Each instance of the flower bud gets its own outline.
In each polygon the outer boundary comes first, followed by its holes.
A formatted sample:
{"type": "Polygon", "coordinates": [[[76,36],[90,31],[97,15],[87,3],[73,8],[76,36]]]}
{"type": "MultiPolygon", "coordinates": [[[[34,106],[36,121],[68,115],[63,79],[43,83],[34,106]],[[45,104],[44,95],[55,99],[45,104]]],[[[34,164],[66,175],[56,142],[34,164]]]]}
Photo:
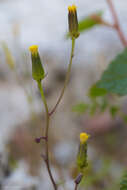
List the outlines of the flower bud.
{"type": "Polygon", "coordinates": [[[31,51],[32,66],[32,76],[34,80],[39,81],[41,80],[45,77],[45,73],[41,62],[40,56],[38,50],[38,46],[37,45],[33,45],[29,47],[30,53],[31,51]]]}
{"type": "Polygon", "coordinates": [[[87,141],[89,137],[90,136],[86,133],[81,133],[80,136],[80,142],[79,149],[77,157],[77,165],[80,171],[82,171],[86,166],[87,168],[88,163],[87,162],[87,141]]]}
{"type": "Polygon", "coordinates": [[[68,9],[68,17],[69,31],[71,38],[77,38],[79,36],[78,27],[78,22],[77,13],[77,9],[75,5],[71,5],[73,6],[69,6],[68,9]]]}

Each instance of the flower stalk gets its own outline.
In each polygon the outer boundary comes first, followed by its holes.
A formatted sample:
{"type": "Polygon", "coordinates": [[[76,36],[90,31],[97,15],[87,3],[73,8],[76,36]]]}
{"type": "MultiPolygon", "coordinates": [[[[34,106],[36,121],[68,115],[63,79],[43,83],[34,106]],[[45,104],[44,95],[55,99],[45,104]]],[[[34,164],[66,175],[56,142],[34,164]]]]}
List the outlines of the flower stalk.
{"type": "Polygon", "coordinates": [[[124,46],[126,47],[127,45],[127,41],[121,28],[120,25],[116,11],[112,2],[112,0],[107,0],[107,3],[112,14],[112,16],[114,20],[114,25],[113,26],[115,30],[116,30],[123,45],[124,46]]]}
{"type": "Polygon", "coordinates": [[[69,81],[71,70],[72,65],[72,61],[74,54],[75,44],[75,40],[73,37],[72,41],[72,45],[71,52],[70,60],[68,68],[66,75],[65,80],[63,87],[63,88],[57,101],[54,107],[49,114],[50,116],[54,113],[58,106],[64,94],[66,88],[69,81]]]}
{"type": "Polygon", "coordinates": [[[48,172],[52,183],[54,187],[54,190],[57,190],[57,184],[56,184],[54,179],[50,168],[49,157],[49,126],[50,118],[48,108],[47,102],[44,94],[43,88],[41,82],[42,81],[38,81],[38,88],[40,92],[43,103],[44,103],[46,115],[46,124],[45,137],[46,141],[45,139],[45,157],[44,161],[45,161],[48,172]]]}
{"type": "MultiPolygon", "coordinates": [[[[42,156],[45,162],[49,176],[54,188],[54,190],[57,190],[57,184],[56,184],[53,176],[51,170],[49,160],[49,126],[50,118],[48,108],[47,102],[45,97],[41,81],[42,81],[43,78],[44,80],[45,74],[41,61],[38,50],[38,46],[34,45],[29,48],[30,52],[31,50],[32,66],[32,76],[35,81],[36,79],[37,85],[38,83],[38,88],[40,92],[42,101],[44,105],[45,109],[46,117],[46,121],[45,134],[45,138],[42,139],[45,139],[45,155],[42,156]]],[[[42,138],[40,140],[39,138],[35,141],[39,143],[42,138]]]]}
{"type": "Polygon", "coordinates": [[[79,148],[77,156],[77,166],[79,171],[79,175],[77,177],[74,182],[75,182],[75,186],[74,190],[77,190],[78,189],[78,185],[79,185],[82,179],[84,172],[84,171],[88,164],[87,161],[87,142],[90,136],[91,135],[89,135],[86,133],[80,133],[80,141],[79,148]]]}
{"type": "Polygon", "coordinates": [[[32,76],[34,80],[36,80],[41,96],[41,98],[43,102],[45,108],[46,118],[45,136],[36,139],[36,142],[39,143],[41,139],[45,140],[45,155],[42,155],[46,164],[47,169],[49,174],[50,179],[54,188],[54,190],[57,190],[58,188],[51,171],[49,159],[49,131],[50,117],[56,110],[64,94],[66,88],[69,81],[71,70],[72,64],[72,60],[74,55],[75,43],[75,39],[79,36],[78,27],[78,23],[76,7],[77,6],[73,5],[69,7],[68,8],[68,16],[69,30],[71,38],[72,44],[71,48],[71,52],[70,59],[68,67],[64,84],[63,88],[57,101],[54,107],[50,113],[49,111],[47,101],[44,94],[43,87],[41,82],[44,78],[45,77],[45,73],[42,65],[38,50],[38,46],[34,45],[29,48],[30,52],[31,50],[32,68],[32,76]]]}

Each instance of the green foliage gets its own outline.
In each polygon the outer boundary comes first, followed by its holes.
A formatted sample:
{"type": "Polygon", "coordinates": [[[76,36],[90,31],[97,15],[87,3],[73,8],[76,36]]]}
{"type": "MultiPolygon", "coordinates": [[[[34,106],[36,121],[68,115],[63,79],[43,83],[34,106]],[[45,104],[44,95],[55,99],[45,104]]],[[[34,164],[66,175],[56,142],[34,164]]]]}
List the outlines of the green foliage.
{"type": "Polygon", "coordinates": [[[113,118],[115,117],[119,110],[119,107],[114,105],[110,107],[110,113],[113,118]]]}
{"type": "Polygon", "coordinates": [[[127,115],[123,115],[122,117],[125,123],[127,124],[127,115]]]}
{"type": "Polygon", "coordinates": [[[102,101],[100,107],[100,111],[103,112],[104,112],[109,105],[108,106],[108,102],[106,98],[104,97],[102,97],[102,101]]]}
{"type": "Polygon", "coordinates": [[[77,156],[77,165],[80,172],[83,172],[86,167],[88,166],[87,159],[87,143],[86,142],[82,144],[81,142],[80,144],[77,156]]]}
{"type": "Polygon", "coordinates": [[[89,112],[89,113],[92,117],[94,115],[96,111],[99,106],[99,104],[94,100],[92,101],[91,102],[91,103],[89,107],[90,107],[89,112]]]}
{"type": "Polygon", "coordinates": [[[127,171],[126,171],[121,181],[120,186],[120,190],[127,190],[127,171]]]}
{"type": "Polygon", "coordinates": [[[91,15],[84,18],[80,21],[79,22],[79,31],[80,33],[92,28],[93,27],[96,25],[101,24],[101,18],[103,14],[103,13],[104,12],[100,11],[96,13],[91,15]]]}
{"type": "Polygon", "coordinates": [[[107,91],[107,90],[103,88],[99,88],[95,85],[94,85],[90,88],[89,92],[89,96],[92,98],[96,98],[97,97],[106,95],[107,91]]]}
{"type": "MultiPolygon", "coordinates": [[[[93,166],[94,164],[89,162],[88,165],[88,167],[81,182],[80,186],[85,188],[87,189],[88,187],[92,187],[89,189],[94,189],[92,188],[101,182],[110,175],[111,167],[111,160],[103,158],[101,160],[102,163],[96,172],[94,170],[93,166]]],[[[107,190],[107,188],[105,189],[107,190]]]]}
{"type": "Polygon", "coordinates": [[[82,114],[83,112],[84,114],[86,110],[87,111],[89,105],[82,102],[83,103],[80,103],[72,107],[72,111],[82,114]]]}
{"type": "Polygon", "coordinates": [[[100,88],[107,90],[110,93],[112,93],[123,96],[123,95],[127,95],[127,48],[125,48],[123,52],[115,58],[104,72],[102,75],[101,79],[96,83],[96,85],[99,89],[100,88]]]}

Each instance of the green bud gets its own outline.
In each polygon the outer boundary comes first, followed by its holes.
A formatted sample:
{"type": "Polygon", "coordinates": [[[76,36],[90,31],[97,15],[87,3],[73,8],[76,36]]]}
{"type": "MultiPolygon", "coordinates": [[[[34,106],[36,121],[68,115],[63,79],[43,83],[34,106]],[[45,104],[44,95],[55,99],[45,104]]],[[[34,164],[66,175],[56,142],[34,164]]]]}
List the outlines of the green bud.
{"type": "Polygon", "coordinates": [[[86,166],[87,168],[88,163],[87,162],[87,143],[83,143],[85,144],[80,144],[78,153],[77,158],[77,165],[80,171],[82,171],[86,166]]]}
{"type": "Polygon", "coordinates": [[[75,5],[71,5],[73,6],[69,6],[68,9],[68,17],[69,31],[71,37],[74,38],[78,38],[79,34],[78,29],[78,21],[77,14],[77,10],[75,5]]]}
{"type": "Polygon", "coordinates": [[[31,53],[32,65],[32,76],[34,80],[39,81],[43,79],[44,79],[45,75],[45,74],[41,61],[40,56],[38,50],[38,46],[37,45],[33,45],[32,47],[31,45],[29,49],[31,53]]]}
{"type": "Polygon", "coordinates": [[[77,157],[77,165],[81,173],[86,166],[87,168],[88,163],[87,162],[87,141],[89,137],[90,136],[86,133],[80,133],[80,143],[78,152],[77,157]]]}

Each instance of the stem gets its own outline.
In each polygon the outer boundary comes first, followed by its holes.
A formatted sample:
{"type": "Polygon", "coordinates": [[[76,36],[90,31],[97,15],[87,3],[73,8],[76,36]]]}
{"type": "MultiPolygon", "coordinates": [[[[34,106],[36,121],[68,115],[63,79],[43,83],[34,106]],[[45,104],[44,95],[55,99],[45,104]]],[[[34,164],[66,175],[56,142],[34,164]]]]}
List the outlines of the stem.
{"type": "Polygon", "coordinates": [[[68,83],[70,75],[72,63],[72,61],[74,54],[75,43],[75,39],[73,37],[72,39],[72,44],[71,53],[70,60],[68,68],[66,75],[66,76],[63,88],[59,97],[54,107],[50,113],[49,114],[50,116],[54,113],[60,102],[63,96],[68,83]]]}
{"type": "Polygon", "coordinates": [[[78,184],[75,184],[75,189],[73,190],[77,190],[78,188],[78,184]]]}
{"type": "Polygon", "coordinates": [[[122,30],[121,29],[117,15],[116,11],[113,5],[112,0],[107,0],[107,3],[111,11],[113,19],[114,19],[114,27],[116,30],[118,34],[123,45],[124,46],[126,47],[127,46],[127,42],[124,35],[122,30]]]}
{"type": "Polygon", "coordinates": [[[41,94],[41,97],[45,107],[46,115],[46,124],[45,139],[46,137],[45,144],[45,154],[46,158],[44,159],[46,164],[47,169],[50,177],[50,179],[53,185],[54,189],[55,190],[57,190],[57,186],[54,179],[50,168],[49,157],[49,124],[50,118],[48,108],[47,102],[44,94],[42,86],[41,81],[38,81],[38,87],[41,94]]]}
{"type": "Polygon", "coordinates": [[[82,173],[78,173],[80,174],[76,177],[75,182],[75,186],[74,190],[77,190],[78,189],[78,185],[79,185],[82,179],[83,175],[82,173]]]}
{"type": "Polygon", "coordinates": [[[99,23],[105,26],[109,27],[114,28],[114,25],[111,24],[101,18],[101,17],[94,14],[90,16],[90,18],[99,23]]]}

